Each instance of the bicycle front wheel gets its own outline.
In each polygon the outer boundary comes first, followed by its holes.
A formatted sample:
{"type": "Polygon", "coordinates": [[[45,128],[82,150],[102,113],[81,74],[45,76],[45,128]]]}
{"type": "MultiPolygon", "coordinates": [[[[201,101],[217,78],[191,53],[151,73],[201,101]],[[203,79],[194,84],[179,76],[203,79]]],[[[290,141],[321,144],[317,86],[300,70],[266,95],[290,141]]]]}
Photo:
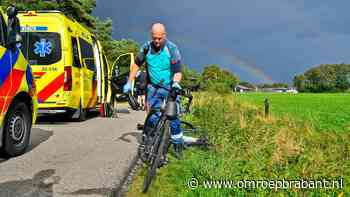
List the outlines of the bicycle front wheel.
{"type": "Polygon", "coordinates": [[[157,132],[155,131],[159,120],[153,125],[154,124],[150,122],[151,117],[156,116],[158,116],[158,119],[160,119],[159,115],[156,113],[159,113],[159,111],[155,110],[151,110],[148,114],[146,118],[143,126],[142,141],[138,151],[139,156],[143,162],[148,164],[149,163],[151,162],[151,153],[154,146],[155,143],[156,145],[157,137],[159,136],[156,136],[157,132]]]}
{"type": "Polygon", "coordinates": [[[156,170],[160,164],[162,156],[166,154],[167,152],[167,147],[169,142],[170,134],[170,121],[168,120],[160,120],[155,131],[161,133],[158,142],[155,143],[155,146],[151,154],[153,155],[150,166],[149,165],[148,170],[144,180],[143,189],[143,193],[147,192],[152,181],[156,174],[156,170]]]}

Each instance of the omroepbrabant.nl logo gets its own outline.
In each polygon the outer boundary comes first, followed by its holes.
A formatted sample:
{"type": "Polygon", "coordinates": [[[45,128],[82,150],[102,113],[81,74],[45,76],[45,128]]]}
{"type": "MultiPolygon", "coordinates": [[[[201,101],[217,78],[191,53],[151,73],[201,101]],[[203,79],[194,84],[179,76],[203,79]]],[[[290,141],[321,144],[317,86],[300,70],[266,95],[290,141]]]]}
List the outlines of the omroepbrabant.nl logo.
{"type": "Polygon", "coordinates": [[[229,180],[225,179],[209,180],[200,180],[194,177],[189,179],[187,185],[191,189],[203,188],[206,189],[272,189],[276,190],[281,189],[336,189],[342,189],[344,185],[343,178],[331,180],[327,179],[323,179],[313,180],[309,179],[289,180],[284,179],[280,180],[229,180]]]}

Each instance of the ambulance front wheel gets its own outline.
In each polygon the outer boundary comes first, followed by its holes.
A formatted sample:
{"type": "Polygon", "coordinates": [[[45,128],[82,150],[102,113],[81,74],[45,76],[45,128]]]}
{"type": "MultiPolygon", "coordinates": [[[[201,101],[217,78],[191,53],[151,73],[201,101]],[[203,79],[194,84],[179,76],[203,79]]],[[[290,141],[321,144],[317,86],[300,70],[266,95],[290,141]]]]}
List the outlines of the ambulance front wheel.
{"type": "Polygon", "coordinates": [[[3,143],[4,141],[3,147],[3,151],[6,156],[12,157],[20,155],[24,153],[29,144],[30,139],[30,135],[32,123],[30,111],[25,103],[20,101],[14,101],[8,110],[8,112],[5,117],[3,130],[4,134],[3,143]]]}

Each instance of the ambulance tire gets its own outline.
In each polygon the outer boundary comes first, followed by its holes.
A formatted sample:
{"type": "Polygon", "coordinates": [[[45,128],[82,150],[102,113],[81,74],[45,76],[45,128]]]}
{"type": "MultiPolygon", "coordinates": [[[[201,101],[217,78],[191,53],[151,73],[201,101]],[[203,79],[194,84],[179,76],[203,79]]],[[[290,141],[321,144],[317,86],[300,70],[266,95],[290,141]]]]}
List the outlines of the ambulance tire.
{"type": "Polygon", "coordinates": [[[78,122],[85,121],[87,116],[87,112],[85,108],[84,110],[81,105],[81,102],[78,109],[72,109],[68,111],[68,115],[72,121],[74,121],[78,122]]]}
{"type": "Polygon", "coordinates": [[[30,142],[30,136],[32,124],[32,117],[30,112],[27,106],[24,102],[18,101],[15,100],[10,107],[5,117],[4,123],[3,134],[3,142],[2,153],[7,157],[14,157],[23,154],[28,146],[30,142]]]}
{"type": "Polygon", "coordinates": [[[79,109],[79,114],[78,121],[81,121],[79,122],[84,121],[85,121],[87,117],[87,110],[82,108],[81,104],[79,108],[78,111],[79,109]]]}

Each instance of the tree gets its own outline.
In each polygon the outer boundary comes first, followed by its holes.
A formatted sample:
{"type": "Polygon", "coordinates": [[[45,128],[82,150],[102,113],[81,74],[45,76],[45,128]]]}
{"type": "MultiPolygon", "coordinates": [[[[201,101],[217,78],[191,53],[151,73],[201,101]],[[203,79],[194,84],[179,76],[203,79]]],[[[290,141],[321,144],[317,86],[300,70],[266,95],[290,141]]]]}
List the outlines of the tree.
{"type": "Polygon", "coordinates": [[[139,49],[139,44],[134,41],[130,39],[115,40],[112,38],[113,24],[111,19],[109,17],[107,20],[103,21],[97,18],[96,21],[96,29],[95,27],[94,32],[96,35],[98,40],[100,40],[105,52],[107,57],[111,62],[113,61],[119,56],[126,53],[132,53],[137,56],[139,49]]]}
{"type": "Polygon", "coordinates": [[[203,79],[206,80],[217,80],[219,77],[221,70],[219,66],[217,65],[209,65],[205,67],[203,72],[202,75],[203,79]]]}
{"type": "Polygon", "coordinates": [[[108,59],[111,61],[114,59],[115,59],[112,53],[113,49],[113,45],[110,43],[113,43],[112,32],[112,21],[109,17],[107,20],[103,21],[97,18],[96,21],[96,27],[94,30],[94,32],[98,40],[100,40],[102,46],[108,59]]]}
{"type": "Polygon", "coordinates": [[[23,11],[30,10],[58,10],[62,11],[67,15],[73,18],[79,22],[90,28],[95,28],[95,18],[91,14],[96,5],[96,0],[24,0],[20,1],[16,0],[6,0],[1,4],[6,7],[11,4],[15,4],[18,9],[23,11]]]}
{"type": "Polygon", "coordinates": [[[219,76],[219,79],[216,81],[218,81],[225,84],[231,88],[233,89],[239,82],[238,76],[237,78],[233,73],[232,73],[226,70],[222,70],[219,76]]]}
{"type": "Polygon", "coordinates": [[[307,70],[304,74],[295,76],[294,79],[294,84],[300,92],[344,92],[350,88],[350,65],[342,64],[324,64],[307,70]]]}
{"type": "Polygon", "coordinates": [[[182,78],[181,83],[184,88],[188,88],[194,91],[199,89],[200,85],[200,76],[195,70],[191,69],[186,65],[182,65],[182,78]]]}
{"type": "Polygon", "coordinates": [[[204,89],[208,89],[218,91],[224,93],[232,91],[233,87],[237,85],[239,81],[238,77],[229,71],[221,69],[218,65],[209,65],[204,68],[202,75],[202,84],[201,88],[204,89]]]}
{"type": "Polygon", "coordinates": [[[304,75],[302,74],[300,75],[296,75],[293,80],[293,83],[295,87],[296,87],[299,92],[304,92],[305,90],[305,79],[306,79],[304,75]]]}
{"type": "Polygon", "coordinates": [[[344,66],[338,66],[338,69],[336,71],[335,88],[339,91],[343,92],[350,88],[350,75],[349,68],[344,66]]]}

